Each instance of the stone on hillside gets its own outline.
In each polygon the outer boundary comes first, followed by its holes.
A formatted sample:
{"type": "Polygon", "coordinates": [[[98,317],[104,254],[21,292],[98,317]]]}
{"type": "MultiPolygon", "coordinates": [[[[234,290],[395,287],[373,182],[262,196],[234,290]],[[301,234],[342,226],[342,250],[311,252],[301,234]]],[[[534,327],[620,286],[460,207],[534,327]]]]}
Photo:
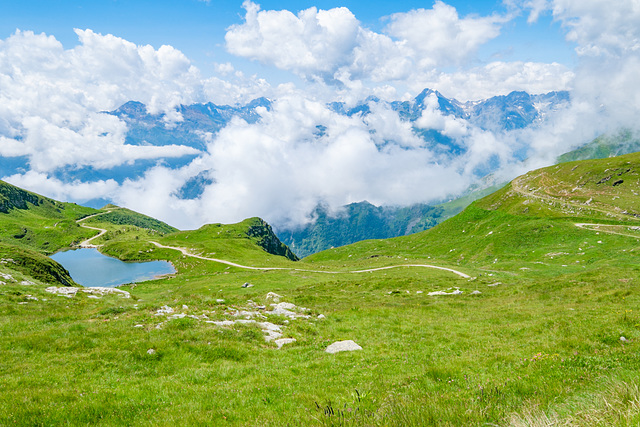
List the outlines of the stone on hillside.
{"type": "Polygon", "coordinates": [[[444,291],[437,291],[428,293],[429,296],[446,295],[455,295],[462,294],[463,292],[462,290],[457,289],[453,291],[448,293],[444,291]]]}
{"type": "Polygon", "coordinates": [[[169,315],[167,319],[170,320],[185,318],[187,315],[183,313],[179,313],[175,314],[169,315]]]}
{"type": "Polygon", "coordinates": [[[248,283],[250,282],[245,282],[242,286],[242,288],[249,288],[254,286],[255,285],[248,283]]]}
{"type": "Polygon", "coordinates": [[[323,314],[320,314],[316,317],[319,319],[324,319],[327,317],[323,314]]]}
{"type": "Polygon", "coordinates": [[[166,305],[158,309],[155,315],[158,316],[162,316],[166,314],[170,314],[174,312],[173,308],[170,307],[166,305]]]}
{"type": "Polygon", "coordinates": [[[266,341],[271,341],[280,338],[282,335],[282,331],[280,326],[269,322],[262,322],[257,325],[268,335],[264,337],[266,341]]]}
{"type": "Polygon", "coordinates": [[[346,351],[351,351],[362,350],[362,347],[360,346],[352,340],[341,341],[335,342],[327,347],[326,352],[332,354],[339,352],[346,351]]]}
{"type": "Polygon", "coordinates": [[[281,349],[284,345],[296,342],[296,339],[294,338],[280,338],[282,339],[277,339],[273,342],[277,345],[278,349],[281,349]]]}
{"type": "Polygon", "coordinates": [[[475,291],[471,292],[471,295],[478,295],[482,293],[478,290],[473,290],[475,291]]]}
{"type": "Polygon", "coordinates": [[[148,349],[147,352],[147,354],[152,355],[156,353],[157,352],[153,349],[148,349]]]}
{"type": "Polygon", "coordinates": [[[276,303],[280,302],[280,298],[283,297],[273,292],[269,292],[266,296],[267,301],[268,300],[271,299],[276,303]]]}
{"type": "Polygon", "coordinates": [[[100,295],[102,296],[112,294],[117,294],[125,298],[130,298],[130,293],[126,291],[117,288],[103,287],[91,287],[89,288],[85,288],[81,289],[82,292],[87,293],[100,295]]]}
{"type": "Polygon", "coordinates": [[[47,292],[70,298],[74,297],[78,291],[79,289],[80,288],[72,287],[49,287],[44,290],[47,292]]]}

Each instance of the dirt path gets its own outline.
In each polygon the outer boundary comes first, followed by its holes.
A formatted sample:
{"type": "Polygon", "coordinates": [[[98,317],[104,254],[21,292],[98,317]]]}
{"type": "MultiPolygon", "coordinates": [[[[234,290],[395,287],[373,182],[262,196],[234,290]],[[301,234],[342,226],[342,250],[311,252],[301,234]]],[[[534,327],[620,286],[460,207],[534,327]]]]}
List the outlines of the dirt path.
{"type": "Polygon", "coordinates": [[[101,215],[107,214],[113,211],[110,211],[94,214],[80,219],[76,221],[81,227],[94,230],[101,232],[100,233],[78,244],[78,247],[83,248],[96,248],[101,245],[94,245],[90,243],[92,241],[104,235],[107,231],[106,229],[96,228],[81,223],[88,219],[101,215]]]}
{"type": "Polygon", "coordinates": [[[577,227],[592,231],[603,232],[603,233],[612,234],[640,239],[640,234],[636,235],[623,233],[609,230],[606,229],[606,227],[631,227],[627,225],[596,224],[598,223],[575,223],[574,225],[577,227]]]}
{"type": "Polygon", "coordinates": [[[304,272],[330,274],[351,274],[371,272],[405,267],[416,268],[428,268],[442,270],[451,272],[463,278],[467,279],[471,278],[469,275],[453,269],[431,265],[423,264],[406,264],[382,267],[362,270],[348,271],[343,272],[335,271],[329,271],[311,270],[295,268],[277,267],[257,267],[247,266],[220,259],[201,256],[190,253],[187,249],[178,247],[166,246],[153,241],[151,243],[160,248],[176,250],[186,256],[204,260],[211,261],[243,269],[267,271],[272,270],[284,270],[304,272]]]}
{"type": "Polygon", "coordinates": [[[586,209],[602,213],[608,216],[614,217],[621,220],[627,221],[634,218],[627,215],[596,207],[590,205],[573,202],[552,197],[552,196],[537,194],[532,191],[528,191],[522,186],[521,181],[523,176],[514,179],[511,183],[511,187],[513,191],[525,197],[529,197],[549,202],[556,203],[578,209],[586,209]]]}
{"type": "MultiPolygon", "coordinates": [[[[522,187],[521,180],[522,177],[518,177],[512,181],[512,190],[521,195],[549,202],[561,204],[575,208],[588,209],[602,213],[609,216],[615,217],[626,222],[630,219],[636,219],[631,217],[615,212],[587,205],[563,200],[559,200],[553,197],[537,194],[533,192],[527,191],[522,187]]],[[[592,223],[574,223],[575,226],[582,229],[618,235],[639,239],[640,235],[635,235],[608,230],[604,227],[625,227],[628,225],[612,225],[592,223]]]]}

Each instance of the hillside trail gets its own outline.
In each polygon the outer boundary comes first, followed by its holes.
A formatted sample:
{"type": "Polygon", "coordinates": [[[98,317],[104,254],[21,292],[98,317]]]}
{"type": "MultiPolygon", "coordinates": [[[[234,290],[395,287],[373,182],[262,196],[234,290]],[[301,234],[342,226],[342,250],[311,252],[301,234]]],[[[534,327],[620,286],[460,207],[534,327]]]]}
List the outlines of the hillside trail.
{"type": "MultiPolygon", "coordinates": [[[[562,204],[570,207],[585,209],[585,208],[602,213],[606,215],[611,216],[626,222],[630,219],[636,219],[619,213],[604,209],[564,200],[559,200],[553,197],[534,193],[526,190],[521,183],[523,176],[514,179],[511,183],[512,190],[517,193],[525,197],[530,197],[549,202],[562,204]]],[[[624,227],[624,225],[612,225],[593,223],[574,223],[575,226],[582,229],[598,232],[617,235],[639,239],[639,235],[628,234],[606,229],[600,227],[624,227]]]]}
{"type": "Polygon", "coordinates": [[[283,270],[305,272],[311,273],[334,274],[351,274],[372,272],[397,268],[409,267],[414,268],[427,268],[447,271],[469,280],[471,276],[459,271],[449,268],[425,264],[404,264],[360,270],[348,271],[325,271],[294,268],[280,267],[257,267],[247,266],[216,258],[205,257],[200,255],[192,254],[187,248],[175,247],[163,245],[157,242],[151,241],[151,243],[160,248],[176,250],[189,257],[215,262],[243,269],[267,271],[274,270],[283,270]]]}
{"type": "Polygon", "coordinates": [[[538,194],[532,191],[528,191],[523,187],[521,182],[524,176],[521,176],[514,179],[511,183],[511,187],[513,191],[523,196],[568,206],[580,209],[587,209],[602,213],[608,216],[614,217],[621,220],[627,221],[634,218],[629,216],[608,210],[584,204],[563,200],[550,196],[538,194]]]}
{"type": "MultiPolygon", "coordinates": [[[[601,232],[609,234],[612,234],[640,239],[640,235],[636,235],[618,232],[616,231],[608,230],[600,227],[629,227],[624,225],[614,225],[591,223],[575,223],[574,225],[580,228],[592,231],[601,232]],[[594,228],[588,228],[592,226],[594,228]]],[[[635,229],[640,229],[639,227],[635,227],[635,229]]]]}
{"type": "Polygon", "coordinates": [[[110,209],[109,211],[97,213],[80,219],[75,222],[79,224],[80,228],[81,227],[98,231],[100,233],[78,244],[78,247],[83,248],[98,248],[100,245],[91,244],[91,240],[92,241],[104,235],[108,231],[105,229],[89,226],[81,223],[88,219],[113,212],[110,209]]]}

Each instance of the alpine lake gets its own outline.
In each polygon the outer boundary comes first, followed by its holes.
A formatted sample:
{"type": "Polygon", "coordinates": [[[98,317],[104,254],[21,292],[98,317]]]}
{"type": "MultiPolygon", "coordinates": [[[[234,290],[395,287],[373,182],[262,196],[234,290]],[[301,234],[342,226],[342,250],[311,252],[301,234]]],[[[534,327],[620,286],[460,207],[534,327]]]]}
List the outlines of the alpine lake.
{"type": "Polygon", "coordinates": [[[58,252],[50,257],[67,269],[75,282],[86,287],[114,287],[125,284],[145,281],[176,272],[172,264],[166,261],[130,262],[125,262],[102,254],[95,248],[79,248],[58,252]]]}

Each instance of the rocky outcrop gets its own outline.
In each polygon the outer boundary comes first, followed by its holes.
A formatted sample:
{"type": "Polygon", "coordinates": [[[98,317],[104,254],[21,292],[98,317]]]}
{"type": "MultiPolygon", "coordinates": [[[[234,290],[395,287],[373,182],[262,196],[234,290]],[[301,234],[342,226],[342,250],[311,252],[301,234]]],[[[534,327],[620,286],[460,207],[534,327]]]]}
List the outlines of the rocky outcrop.
{"type": "Polygon", "coordinates": [[[282,256],[294,261],[298,261],[298,257],[283,243],[277,237],[268,223],[258,217],[249,219],[250,225],[247,231],[247,235],[251,238],[255,240],[257,244],[270,254],[282,256]]]}
{"type": "Polygon", "coordinates": [[[41,199],[36,194],[28,192],[19,188],[4,182],[0,180],[0,212],[7,213],[12,209],[16,208],[19,209],[28,209],[28,203],[37,206],[41,203],[41,199]]]}

